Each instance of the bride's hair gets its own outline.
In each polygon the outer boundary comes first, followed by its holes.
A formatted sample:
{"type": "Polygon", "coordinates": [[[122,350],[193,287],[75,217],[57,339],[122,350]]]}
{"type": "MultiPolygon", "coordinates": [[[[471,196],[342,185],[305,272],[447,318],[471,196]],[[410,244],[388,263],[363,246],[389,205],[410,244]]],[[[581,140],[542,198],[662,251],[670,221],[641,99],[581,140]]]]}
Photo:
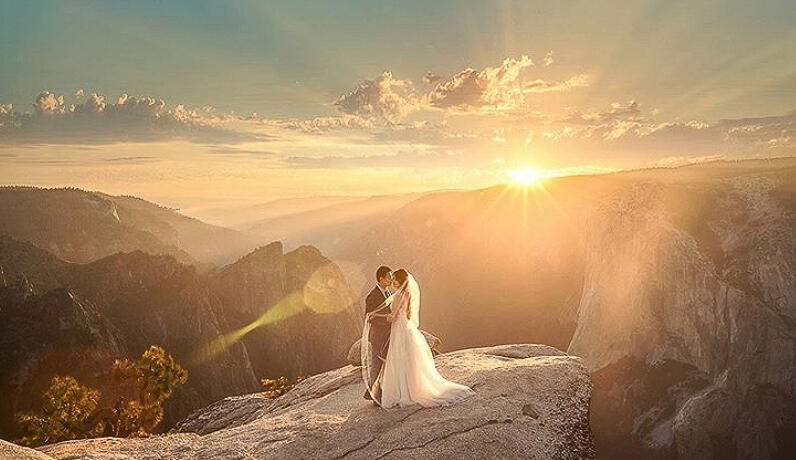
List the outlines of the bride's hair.
{"type": "Polygon", "coordinates": [[[406,283],[408,278],[408,274],[406,270],[404,269],[399,269],[393,273],[393,276],[396,281],[398,281],[399,285],[402,286],[406,283]]]}
{"type": "MultiPolygon", "coordinates": [[[[398,283],[400,287],[400,292],[405,293],[407,299],[411,299],[411,295],[407,282],[408,282],[408,272],[404,269],[399,269],[393,273],[393,277],[398,283]]],[[[406,312],[407,319],[411,319],[411,308],[407,307],[406,312]]],[[[411,300],[406,301],[411,302],[411,300]]]]}

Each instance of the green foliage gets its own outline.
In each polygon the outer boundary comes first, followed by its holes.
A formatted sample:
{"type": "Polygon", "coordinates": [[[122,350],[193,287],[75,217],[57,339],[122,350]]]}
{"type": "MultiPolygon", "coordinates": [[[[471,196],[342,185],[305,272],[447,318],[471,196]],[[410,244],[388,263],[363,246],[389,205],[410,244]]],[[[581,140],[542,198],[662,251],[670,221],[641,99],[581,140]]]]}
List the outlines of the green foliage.
{"type": "Polygon", "coordinates": [[[115,360],[113,367],[114,378],[119,384],[132,387],[136,394],[136,399],[126,400],[119,400],[114,408],[113,435],[118,436],[142,436],[152,432],[163,419],[163,404],[177,386],[186,383],[189,373],[184,369],[168,354],[161,347],[151,346],[141,357],[137,363],[126,360],[115,360]]]}
{"type": "Polygon", "coordinates": [[[290,383],[286,377],[283,376],[276,379],[262,379],[261,383],[267,396],[273,398],[283,395],[295,387],[295,385],[307,378],[305,377],[297,377],[293,383],[290,383]]]}
{"type": "Polygon", "coordinates": [[[22,444],[33,446],[66,440],[107,435],[120,436],[146,436],[158,426],[163,417],[163,404],[171,395],[176,387],[185,383],[189,373],[160,347],[151,346],[136,363],[126,360],[116,360],[113,365],[113,377],[117,386],[114,393],[126,395],[117,399],[113,407],[99,407],[100,392],[81,385],[72,377],[55,377],[43,398],[42,410],[38,413],[16,414],[17,421],[27,435],[18,441],[22,444]]]}
{"type": "Polygon", "coordinates": [[[77,380],[70,376],[57,376],[52,379],[49,389],[42,395],[42,407],[39,413],[16,413],[16,420],[27,434],[18,441],[22,444],[32,446],[72,439],[85,436],[91,437],[100,435],[104,429],[104,424],[93,421],[92,416],[97,409],[100,398],[100,392],[82,385],[77,380]]]}

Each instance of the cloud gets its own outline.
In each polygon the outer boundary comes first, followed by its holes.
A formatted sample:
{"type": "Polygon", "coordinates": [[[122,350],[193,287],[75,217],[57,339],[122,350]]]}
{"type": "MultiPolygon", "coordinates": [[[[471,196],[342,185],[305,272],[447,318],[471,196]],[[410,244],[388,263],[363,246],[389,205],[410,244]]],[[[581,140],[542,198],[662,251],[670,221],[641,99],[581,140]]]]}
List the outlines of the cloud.
{"type": "Polygon", "coordinates": [[[341,113],[371,119],[375,119],[393,123],[398,121],[417,108],[418,102],[413,84],[407,80],[395,79],[391,72],[385,71],[373,80],[361,81],[355,89],[339,97],[334,103],[341,113]]]}
{"type": "Polygon", "coordinates": [[[37,96],[33,105],[35,113],[39,115],[50,115],[61,114],[66,111],[63,107],[64,101],[64,96],[58,96],[48,91],[43,91],[37,96]]]}
{"type": "MultiPolygon", "coordinates": [[[[485,114],[525,109],[526,95],[533,93],[559,92],[590,85],[590,77],[582,73],[563,81],[551,81],[540,79],[525,80],[523,73],[534,65],[533,60],[525,54],[519,58],[506,58],[498,67],[486,67],[480,70],[469,68],[460,71],[447,79],[428,71],[421,81],[435,86],[429,92],[421,93],[411,81],[395,78],[391,72],[385,71],[374,79],[362,81],[352,90],[342,95],[333,102],[343,118],[328,117],[315,119],[310,123],[302,121],[295,124],[305,130],[320,130],[351,127],[360,128],[367,124],[376,125],[400,125],[409,114],[422,110],[440,109],[455,112],[473,112],[485,114]]],[[[544,57],[546,65],[552,64],[552,51],[544,57]]]]}
{"type": "Polygon", "coordinates": [[[546,68],[554,63],[553,53],[554,55],[553,51],[549,51],[545,56],[543,59],[543,63],[546,68]]]}
{"type": "Polygon", "coordinates": [[[429,71],[422,78],[423,82],[428,83],[433,83],[441,79],[442,77],[433,73],[429,71]]]}
{"type": "Polygon", "coordinates": [[[570,116],[564,120],[569,123],[582,124],[606,123],[615,120],[625,120],[627,119],[640,120],[641,114],[640,105],[636,100],[631,100],[625,104],[617,102],[612,103],[609,109],[601,111],[595,110],[586,110],[588,111],[574,110],[570,111],[570,116]]]}
{"type": "Polygon", "coordinates": [[[338,129],[370,129],[375,127],[374,122],[370,119],[355,115],[344,114],[340,116],[318,117],[307,119],[259,119],[261,124],[282,128],[293,129],[309,133],[315,133],[319,134],[338,129]]]}
{"type": "Polygon", "coordinates": [[[713,123],[697,120],[660,122],[643,113],[639,104],[635,100],[625,104],[613,103],[609,110],[601,111],[572,112],[542,134],[549,143],[567,144],[574,149],[653,156],[660,155],[677,159],[691,155],[707,157],[714,155],[724,155],[728,157],[743,155],[796,155],[796,111],[780,116],[723,120],[713,123]]]}
{"type": "Polygon", "coordinates": [[[574,88],[589,86],[591,81],[589,76],[585,74],[580,74],[563,81],[548,81],[539,79],[524,83],[523,88],[523,93],[540,93],[565,91],[574,88]]]}
{"type": "Polygon", "coordinates": [[[483,109],[489,108],[498,110],[513,108],[524,102],[520,73],[525,69],[534,65],[530,57],[523,55],[520,59],[506,58],[499,67],[487,67],[480,71],[470,68],[460,71],[450,79],[441,82],[428,94],[428,102],[431,106],[439,108],[464,110],[483,109]]]}
{"type": "Polygon", "coordinates": [[[58,144],[89,144],[119,142],[139,142],[178,139],[200,142],[240,142],[245,140],[264,139],[261,135],[233,131],[222,126],[236,118],[228,115],[220,115],[203,110],[191,109],[182,104],[170,107],[162,99],[151,97],[133,97],[123,93],[115,102],[108,102],[105,96],[95,93],[87,95],[84,102],[67,105],[64,96],[43,90],[35,99],[30,112],[15,112],[10,104],[0,104],[0,143],[7,144],[45,143],[58,144]]]}
{"type": "Polygon", "coordinates": [[[6,128],[11,128],[14,122],[13,115],[13,104],[0,104],[0,131],[6,128]]]}
{"type": "MultiPolygon", "coordinates": [[[[526,70],[534,66],[532,59],[524,55],[517,59],[507,57],[499,67],[487,67],[482,70],[469,68],[459,72],[449,79],[441,81],[425,98],[429,106],[436,108],[467,112],[472,111],[492,112],[497,111],[512,111],[522,108],[526,101],[526,95],[532,93],[559,92],[590,85],[590,77],[585,74],[580,74],[563,81],[551,81],[540,79],[526,81],[523,77],[526,70]]],[[[544,60],[546,66],[552,64],[552,53],[548,53],[544,60]]]]}

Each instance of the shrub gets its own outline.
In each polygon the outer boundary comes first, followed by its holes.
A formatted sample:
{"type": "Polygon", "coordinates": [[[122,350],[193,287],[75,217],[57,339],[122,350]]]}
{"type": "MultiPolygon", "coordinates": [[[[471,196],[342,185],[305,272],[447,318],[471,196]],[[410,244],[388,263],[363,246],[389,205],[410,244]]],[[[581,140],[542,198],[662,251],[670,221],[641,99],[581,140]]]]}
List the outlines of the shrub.
{"type": "Polygon", "coordinates": [[[115,361],[112,369],[115,385],[113,394],[127,395],[117,399],[113,407],[99,407],[100,391],[83,386],[72,376],[55,377],[44,394],[42,407],[38,413],[18,413],[15,418],[26,435],[17,441],[21,444],[32,446],[67,440],[111,435],[116,436],[146,436],[158,426],[163,417],[163,404],[171,395],[176,387],[185,383],[189,373],[160,347],[152,346],[135,363],[125,359],[115,361]]]}
{"type": "Polygon", "coordinates": [[[293,383],[290,383],[286,377],[283,376],[276,379],[262,379],[261,382],[267,397],[275,398],[284,394],[291,390],[297,384],[307,377],[297,377],[293,383]]]}
{"type": "Polygon", "coordinates": [[[34,446],[84,437],[99,436],[104,429],[104,425],[93,420],[93,415],[97,409],[100,398],[100,392],[82,385],[77,380],[70,376],[57,376],[52,379],[49,389],[42,395],[42,406],[39,413],[16,413],[16,421],[27,435],[17,441],[23,445],[34,446]]]}
{"type": "Polygon", "coordinates": [[[131,388],[136,397],[130,400],[120,399],[115,406],[113,410],[114,415],[112,423],[113,432],[114,436],[143,436],[153,431],[162,420],[163,416],[163,404],[177,386],[186,383],[189,373],[184,369],[168,354],[161,347],[151,346],[141,357],[137,363],[126,360],[116,360],[113,366],[114,379],[120,384],[131,388]]]}

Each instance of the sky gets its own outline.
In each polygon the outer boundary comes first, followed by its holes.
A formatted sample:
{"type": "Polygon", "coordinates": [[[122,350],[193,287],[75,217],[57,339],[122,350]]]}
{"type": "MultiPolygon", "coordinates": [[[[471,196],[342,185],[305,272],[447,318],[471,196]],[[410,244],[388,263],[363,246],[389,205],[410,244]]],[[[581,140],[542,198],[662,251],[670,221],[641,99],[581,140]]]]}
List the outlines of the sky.
{"type": "Polygon", "coordinates": [[[259,203],[279,198],[321,195],[366,195],[440,189],[483,187],[510,180],[512,170],[530,167],[550,176],[691,163],[710,160],[790,156],[796,154],[796,10],[791,1],[380,1],[136,1],[1,1],[0,8],[0,184],[72,186],[118,194],[131,194],[184,210],[259,203]]]}

